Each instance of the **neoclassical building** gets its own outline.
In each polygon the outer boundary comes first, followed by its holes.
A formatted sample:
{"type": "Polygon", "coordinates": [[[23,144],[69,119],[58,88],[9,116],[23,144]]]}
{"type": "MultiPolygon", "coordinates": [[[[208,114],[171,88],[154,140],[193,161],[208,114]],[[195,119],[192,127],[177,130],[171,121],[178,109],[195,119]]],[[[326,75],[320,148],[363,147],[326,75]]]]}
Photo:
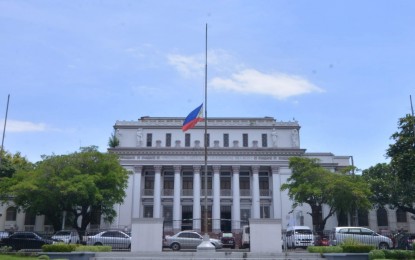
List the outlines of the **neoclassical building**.
{"type": "MultiPolygon", "coordinates": [[[[143,117],[135,121],[117,121],[114,126],[119,145],[108,150],[119,155],[121,163],[125,168],[132,172],[125,202],[117,208],[120,214],[114,225],[131,226],[131,218],[165,218],[165,227],[171,228],[173,232],[184,229],[202,230],[207,226],[209,232],[233,231],[238,232],[242,225],[248,224],[248,218],[273,218],[282,220],[282,226],[286,227],[289,223],[304,224],[312,227],[311,219],[308,215],[309,207],[303,206],[292,210],[292,203],[285,192],[280,191],[281,184],[287,181],[291,173],[288,164],[290,157],[299,156],[318,158],[323,166],[333,171],[350,165],[350,156],[336,156],[331,153],[308,153],[300,145],[300,126],[297,121],[281,122],[271,117],[255,118],[209,118],[207,122],[207,163],[205,164],[205,136],[204,121],[185,133],[181,129],[183,118],[161,117],[143,117]]],[[[330,224],[335,225],[334,219],[330,224]]]]}
{"type": "MultiPolygon", "coordinates": [[[[313,226],[309,207],[305,205],[292,209],[292,203],[285,192],[280,192],[280,187],[292,174],[288,166],[289,158],[293,156],[300,156],[319,159],[322,166],[333,171],[351,164],[351,156],[336,156],[329,152],[306,152],[305,148],[301,147],[300,126],[297,121],[281,122],[271,117],[255,118],[209,118],[207,122],[207,162],[205,166],[204,132],[204,122],[200,122],[196,127],[185,132],[181,130],[184,118],[164,117],[142,117],[133,121],[117,121],[114,126],[119,145],[107,151],[120,155],[120,163],[131,172],[124,203],[116,206],[117,218],[113,223],[104,223],[90,228],[114,228],[131,229],[132,219],[141,218],[165,218],[164,230],[170,232],[186,229],[203,231],[207,228],[209,232],[231,231],[238,232],[242,226],[248,224],[249,218],[270,218],[281,219],[283,229],[290,224],[313,226]]],[[[409,213],[387,209],[372,210],[356,217],[358,225],[368,227],[378,232],[394,232],[398,230],[404,230],[415,233],[415,221],[409,213]]],[[[32,216],[17,210],[12,201],[0,205],[0,230],[20,230],[53,231],[52,225],[42,216],[32,216]]],[[[351,225],[350,217],[333,216],[326,225],[326,231],[338,225],[351,225]]],[[[326,216],[324,207],[322,215],[326,216]]]]}

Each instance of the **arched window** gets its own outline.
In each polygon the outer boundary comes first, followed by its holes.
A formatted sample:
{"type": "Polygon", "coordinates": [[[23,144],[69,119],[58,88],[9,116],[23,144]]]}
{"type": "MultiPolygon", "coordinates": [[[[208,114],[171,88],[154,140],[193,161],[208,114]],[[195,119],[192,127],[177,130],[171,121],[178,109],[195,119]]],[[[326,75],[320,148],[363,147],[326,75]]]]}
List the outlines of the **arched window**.
{"type": "Polygon", "coordinates": [[[396,216],[397,222],[404,223],[408,222],[407,221],[407,216],[406,212],[400,209],[397,209],[396,212],[396,216]]]}
{"type": "Polygon", "coordinates": [[[369,226],[368,215],[368,211],[366,210],[358,210],[358,222],[359,226],[369,226]]]}
{"type": "Polygon", "coordinates": [[[29,225],[34,226],[35,224],[36,219],[36,215],[32,213],[26,212],[25,217],[25,225],[29,225]]]}
{"type": "Polygon", "coordinates": [[[6,221],[16,221],[17,211],[16,207],[9,207],[6,211],[6,221]]]}
{"type": "Polygon", "coordinates": [[[387,213],[386,209],[382,208],[379,208],[377,211],[377,218],[378,226],[388,226],[388,220],[387,213]]]}

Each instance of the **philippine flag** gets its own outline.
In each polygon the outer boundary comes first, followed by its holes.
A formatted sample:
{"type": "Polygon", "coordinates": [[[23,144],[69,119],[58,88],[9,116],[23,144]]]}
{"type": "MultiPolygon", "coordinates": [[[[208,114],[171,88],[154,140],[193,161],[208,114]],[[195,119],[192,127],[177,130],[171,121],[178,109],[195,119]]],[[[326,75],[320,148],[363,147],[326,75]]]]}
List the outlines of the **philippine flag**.
{"type": "Polygon", "coordinates": [[[203,102],[202,104],[191,112],[186,118],[183,123],[182,130],[184,132],[194,127],[198,122],[203,121],[203,112],[202,108],[203,106],[203,102]]]}

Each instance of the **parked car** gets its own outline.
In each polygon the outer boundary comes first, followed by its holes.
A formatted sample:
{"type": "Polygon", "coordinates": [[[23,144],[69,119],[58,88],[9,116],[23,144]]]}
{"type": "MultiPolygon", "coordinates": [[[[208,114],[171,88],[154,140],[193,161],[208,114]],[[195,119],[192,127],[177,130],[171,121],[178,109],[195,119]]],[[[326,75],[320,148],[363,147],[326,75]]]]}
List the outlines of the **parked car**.
{"type": "Polygon", "coordinates": [[[80,243],[79,236],[78,232],[75,230],[60,230],[62,231],[57,231],[52,237],[52,239],[59,240],[67,244],[78,244],[80,243]]]}
{"type": "MultiPolygon", "coordinates": [[[[181,249],[196,249],[198,245],[202,244],[203,238],[199,233],[198,233],[194,231],[181,231],[172,236],[166,235],[164,241],[164,246],[167,247],[171,248],[172,250],[177,251],[181,249]]],[[[217,239],[210,238],[210,242],[216,249],[220,249],[223,245],[221,241],[217,239]]]]}
{"type": "Polygon", "coordinates": [[[337,245],[341,244],[344,240],[349,239],[353,239],[358,241],[364,244],[373,245],[380,249],[387,249],[393,247],[392,240],[386,236],[380,235],[373,231],[367,228],[361,227],[337,227],[332,230],[330,237],[330,245],[337,245]]]}
{"type": "Polygon", "coordinates": [[[58,241],[46,238],[45,238],[38,234],[34,232],[15,232],[8,237],[1,240],[1,242],[3,245],[12,247],[13,250],[28,249],[41,249],[41,247],[45,244],[52,244],[58,241]]]}
{"type": "Polygon", "coordinates": [[[107,231],[103,231],[95,235],[91,236],[86,236],[86,245],[105,245],[110,246],[114,249],[130,249],[131,247],[131,237],[125,233],[121,231],[115,230],[109,230],[107,231]]]}
{"type": "Polygon", "coordinates": [[[250,227],[248,225],[244,225],[242,228],[242,234],[240,248],[244,249],[246,248],[250,248],[250,227]]]}
{"type": "Polygon", "coordinates": [[[394,237],[395,241],[395,248],[398,249],[409,250],[413,250],[413,244],[415,241],[415,235],[413,234],[399,233],[394,237]]]}
{"type": "Polygon", "coordinates": [[[306,226],[289,226],[287,229],[286,236],[285,240],[286,248],[292,248],[294,249],[299,247],[302,248],[306,248],[310,246],[314,245],[314,236],[312,231],[310,227],[306,226]]]}
{"type": "Polygon", "coordinates": [[[235,249],[235,245],[236,243],[235,238],[233,234],[234,233],[223,233],[220,240],[221,240],[222,243],[224,248],[227,247],[232,248],[230,249],[235,249]]]}
{"type": "Polygon", "coordinates": [[[324,236],[317,236],[315,239],[315,246],[329,246],[330,244],[329,239],[328,237],[323,235],[324,236]]]}

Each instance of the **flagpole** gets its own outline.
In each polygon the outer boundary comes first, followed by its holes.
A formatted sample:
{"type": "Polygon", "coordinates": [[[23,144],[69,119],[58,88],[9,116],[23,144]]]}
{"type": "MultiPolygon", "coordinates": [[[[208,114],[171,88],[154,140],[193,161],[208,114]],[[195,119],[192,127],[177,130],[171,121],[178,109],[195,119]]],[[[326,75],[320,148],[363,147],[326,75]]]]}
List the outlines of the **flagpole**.
{"type": "Polygon", "coordinates": [[[4,148],[3,149],[4,145],[4,142],[6,127],[8,113],[8,109],[9,105],[10,94],[8,94],[7,104],[6,109],[6,113],[5,117],[3,133],[2,138],[2,140],[0,154],[0,166],[1,166],[3,154],[4,148]]]}
{"type": "Polygon", "coordinates": [[[202,243],[197,247],[197,251],[212,252],[216,251],[215,247],[210,242],[208,231],[208,219],[207,215],[208,211],[207,198],[207,177],[208,173],[207,160],[208,153],[207,152],[208,143],[207,132],[207,120],[208,122],[207,113],[207,28],[208,28],[206,23],[205,40],[205,108],[204,141],[205,139],[204,146],[204,190],[205,194],[204,201],[204,210],[205,232],[202,243]]]}
{"type": "Polygon", "coordinates": [[[205,174],[204,176],[205,180],[204,184],[205,196],[204,200],[205,216],[205,234],[207,234],[208,230],[208,219],[207,215],[208,211],[207,200],[207,177],[208,173],[207,162],[207,140],[208,142],[207,135],[207,84],[207,25],[206,23],[205,36],[205,118],[204,123],[205,121],[204,128],[204,134],[205,138],[204,147],[204,170],[205,174]]]}

